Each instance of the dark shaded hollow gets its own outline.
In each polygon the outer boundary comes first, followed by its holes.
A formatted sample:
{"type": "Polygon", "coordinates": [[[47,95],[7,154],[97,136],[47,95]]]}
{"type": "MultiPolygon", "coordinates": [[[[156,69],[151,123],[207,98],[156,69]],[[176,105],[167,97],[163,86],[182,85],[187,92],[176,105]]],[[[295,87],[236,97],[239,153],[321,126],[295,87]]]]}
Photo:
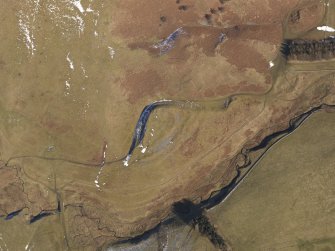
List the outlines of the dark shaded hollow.
{"type": "Polygon", "coordinates": [[[161,22],[166,22],[167,18],[165,16],[161,16],[160,18],[161,22]]]}
{"type": "Polygon", "coordinates": [[[186,11],[188,8],[188,6],[186,5],[181,5],[177,8],[180,10],[186,11]]]}
{"type": "Polygon", "coordinates": [[[298,10],[296,11],[295,11],[290,15],[289,20],[291,23],[295,23],[299,22],[300,18],[300,11],[298,10]]]}
{"type": "Polygon", "coordinates": [[[221,250],[227,250],[227,246],[224,240],[217,232],[215,228],[211,223],[207,217],[203,213],[203,209],[200,204],[195,204],[189,200],[185,199],[180,201],[173,204],[172,210],[177,217],[186,224],[190,225],[193,228],[197,228],[202,235],[207,237],[215,247],[221,250]]]}

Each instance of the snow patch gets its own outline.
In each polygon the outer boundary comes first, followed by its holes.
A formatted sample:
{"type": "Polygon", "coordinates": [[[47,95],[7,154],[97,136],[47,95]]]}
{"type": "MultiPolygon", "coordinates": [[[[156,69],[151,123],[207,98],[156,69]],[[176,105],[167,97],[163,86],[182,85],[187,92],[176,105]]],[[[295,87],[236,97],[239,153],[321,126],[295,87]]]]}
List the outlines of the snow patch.
{"type": "Polygon", "coordinates": [[[32,30],[30,29],[29,20],[24,20],[23,16],[24,16],[22,12],[20,12],[20,16],[23,17],[18,20],[19,29],[23,37],[24,42],[27,48],[31,55],[34,55],[34,52],[36,49],[34,41],[35,39],[32,30]]]}
{"type": "Polygon", "coordinates": [[[77,7],[78,10],[82,13],[86,12],[85,11],[82,5],[80,0],[75,0],[77,1],[73,1],[73,5],[76,7],[77,7]]]}
{"type": "Polygon", "coordinates": [[[129,163],[128,163],[130,159],[130,155],[127,155],[127,156],[123,161],[124,166],[128,167],[129,165],[129,163]]]}
{"type": "Polygon", "coordinates": [[[143,147],[141,151],[143,153],[145,153],[147,149],[147,147],[143,147]]]}
{"type": "Polygon", "coordinates": [[[316,28],[318,29],[316,30],[330,32],[335,32],[335,29],[331,27],[327,26],[320,26],[316,28]]]}
{"type": "Polygon", "coordinates": [[[113,59],[115,54],[115,51],[112,47],[108,46],[109,52],[111,59],[113,59]]]}
{"type": "Polygon", "coordinates": [[[86,10],[86,12],[94,12],[94,11],[91,7],[90,5],[86,10]]]}
{"type": "Polygon", "coordinates": [[[69,67],[73,70],[74,70],[74,66],[73,62],[70,58],[70,51],[67,55],[66,60],[68,61],[69,65],[69,67]]]}

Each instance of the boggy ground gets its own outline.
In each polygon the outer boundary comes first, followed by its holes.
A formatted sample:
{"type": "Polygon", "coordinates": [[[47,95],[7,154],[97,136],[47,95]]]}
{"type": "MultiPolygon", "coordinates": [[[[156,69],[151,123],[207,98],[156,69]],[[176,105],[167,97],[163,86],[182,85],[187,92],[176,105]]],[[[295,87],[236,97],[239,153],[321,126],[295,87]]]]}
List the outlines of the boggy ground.
{"type": "Polygon", "coordinates": [[[49,1],[41,2],[25,1],[14,3],[4,0],[7,7],[1,10],[3,27],[0,31],[1,35],[0,81],[1,91],[0,155],[3,163],[0,170],[0,213],[5,217],[16,211],[18,215],[1,227],[3,245],[15,249],[50,244],[48,237],[40,234],[48,223],[56,246],[92,250],[117,241],[131,238],[155,226],[170,214],[172,204],[184,198],[197,202],[206,198],[214,191],[228,184],[235,174],[235,160],[242,148],[255,146],[267,135],[287,127],[289,120],[315,106],[335,103],[334,74],[331,70],[335,61],[310,63],[286,62],[280,56],[281,42],[286,35],[291,38],[296,34],[322,38],[328,35],[311,29],[330,19],[326,10],[332,6],[319,1],[222,1],[207,1],[203,3],[196,1],[118,1],[94,2],[82,1],[80,5],[65,1],[59,2],[49,1]],[[187,109],[176,107],[161,108],[154,112],[149,121],[143,148],[136,150],[126,168],[120,160],[127,153],[138,116],[145,105],[159,99],[206,101],[205,109],[197,109],[197,103],[188,102],[187,109]],[[171,50],[164,54],[154,46],[180,27],[182,31],[171,50]],[[19,243],[14,235],[21,224],[30,221],[34,223],[25,226],[31,234],[23,235],[19,243]],[[292,19],[291,11],[308,11],[316,9],[313,15],[302,15],[292,19]],[[225,97],[234,96],[228,108],[222,109],[225,97]],[[101,172],[99,165],[104,162],[117,161],[106,165],[101,172]],[[286,24],[294,19],[294,27],[286,24]],[[41,213],[47,216],[36,221],[41,213]],[[310,26],[303,25],[307,17],[310,26]],[[270,60],[275,65],[270,68],[270,60]]]}

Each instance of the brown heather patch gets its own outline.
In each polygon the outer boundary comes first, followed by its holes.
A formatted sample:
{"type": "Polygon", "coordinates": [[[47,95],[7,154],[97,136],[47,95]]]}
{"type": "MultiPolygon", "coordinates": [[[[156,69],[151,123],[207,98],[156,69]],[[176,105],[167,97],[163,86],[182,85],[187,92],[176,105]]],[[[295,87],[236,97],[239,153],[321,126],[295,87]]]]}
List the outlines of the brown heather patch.
{"type": "Polygon", "coordinates": [[[257,72],[263,73],[268,71],[268,63],[265,59],[262,54],[258,53],[254,48],[242,41],[227,40],[221,48],[220,54],[227,58],[228,62],[234,65],[239,69],[254,68],[257,72]]]}
{"type": "Polygon", "coordinates": [[[155,70],[149,69],[151,70],[142,71],[137,73],[127,72],[126,77],[121,84],[125,91],[128,97],[128,101],[132,104],[135,104],[139,100],[144,97],[148,96],[152,97],[164,88],[165,86],[159,74],[155,70]]]}

